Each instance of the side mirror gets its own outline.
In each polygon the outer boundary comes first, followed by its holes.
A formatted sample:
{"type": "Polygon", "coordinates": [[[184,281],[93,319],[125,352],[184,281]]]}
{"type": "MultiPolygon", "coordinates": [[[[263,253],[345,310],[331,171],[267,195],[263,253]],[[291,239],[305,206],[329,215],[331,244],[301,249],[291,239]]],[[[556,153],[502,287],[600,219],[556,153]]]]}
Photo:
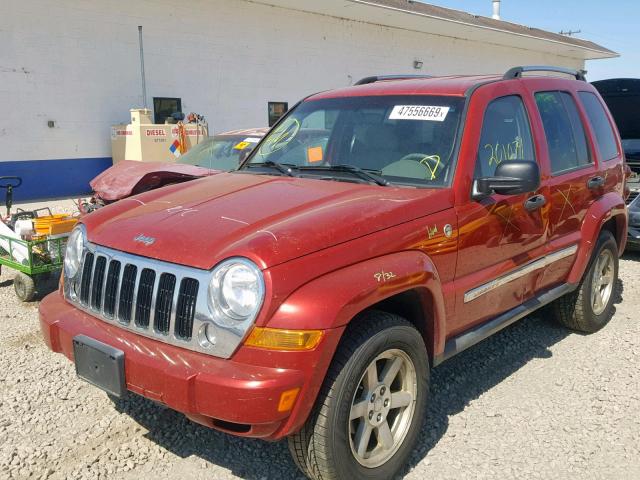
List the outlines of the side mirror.
{"type": "Polygon", "coordinates": [[[538,164],[534,161],[514,160],[505,160],[497,166],[494,176],[490,177],[483,177],[476,180],[474,187],[474,197],[481,197],[495,193],[503,195],[517,195],[536,191],[540,185],[540,172],[538,164]]]}

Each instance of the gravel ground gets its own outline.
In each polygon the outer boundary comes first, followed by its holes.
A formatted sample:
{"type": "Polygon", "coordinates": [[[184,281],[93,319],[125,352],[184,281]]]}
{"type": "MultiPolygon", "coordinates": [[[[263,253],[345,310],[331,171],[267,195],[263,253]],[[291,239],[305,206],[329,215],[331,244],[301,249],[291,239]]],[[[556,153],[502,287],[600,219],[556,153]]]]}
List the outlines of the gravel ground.
{"type": "MultiPolygon", "coordinates": [[[[420,443],[413,455],[406,479],[529,478],[640,479],[640,324],[637,320],[640,303],[640,255],[627,254],[621,262],[621,291],[614,320],[602,331],[589,337],[570,333],[538,315],[527,318],[437,368],[433,373],[432,399],[420,443]]],[[[41,340],[37,318],[37,302],[21,305],[13,295],[12,273],[5,269],[0,276],[0,319],[4,329],[0,341],[0,478],[84,478],[287,479],[302,478],[289,458],[286,442],[273,443],[235,438],[195,425],[179,414],[138,397],[113,405],[102,392],[75,378],[74,367],[62,356],[49,352],[41,340]]],[[[69,212],[69,202],[60,206],[69,212]]]]}

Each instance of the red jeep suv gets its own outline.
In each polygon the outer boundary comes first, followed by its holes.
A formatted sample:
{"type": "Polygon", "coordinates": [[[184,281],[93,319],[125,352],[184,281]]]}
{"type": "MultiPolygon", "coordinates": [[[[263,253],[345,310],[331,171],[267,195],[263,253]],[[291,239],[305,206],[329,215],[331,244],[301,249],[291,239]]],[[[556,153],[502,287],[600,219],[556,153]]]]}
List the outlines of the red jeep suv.
{"type": "Polygon", "coordinates": [[[112,204],[85,217],[69,238],[61,289],[40,303],[41,330],[49,347],[73,360],[79,376],[117,398],[132,392],[169,406],[199,423],[237,435],[275,440],[288,437],[291,453],[300,470],[313,479],[388,479],[400,472],[421,433],[429,391],[429,369],[543,306],[563,325],[582,332],[596,332],[612,318],[619,259],[627,237],[627,213],[624,200],[625,168],[619,136],[604,102],[582,73],[551,67],[517,67],[500,76],[453,76],[436,78],[370,77],[353,87],[314,95],[297,104],[266,136],[238,170],[152,191],[112,204]],[[325,131],[320,142],[307,131],[325,131]],[[534,71],[556,72],[548,76],[533,76],[534,71]]]}

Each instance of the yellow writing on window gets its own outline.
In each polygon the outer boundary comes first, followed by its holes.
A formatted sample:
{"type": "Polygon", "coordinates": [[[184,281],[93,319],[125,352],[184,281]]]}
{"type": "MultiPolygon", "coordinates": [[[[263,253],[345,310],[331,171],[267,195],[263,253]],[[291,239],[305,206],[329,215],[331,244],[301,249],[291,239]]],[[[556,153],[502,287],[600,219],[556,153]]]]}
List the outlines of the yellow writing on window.
{"type": "Polygon", "coordinates": [[[490,154],[488,164],[496,166],[506,160],[524,159],[524,145],[521,137],[517,136],[513,142],[505,144],[502,144],[498,142],[494,144],[485,144],[484,149],[489,151],[490,154]]]}
{"type": "Polygon", "coordinates": [[[435,180],[437,176],[438,170],[441,165],[441,159],[439,155],[427,155],[419,162],[427,167],[431,175],[430,180],[435,180]]]}

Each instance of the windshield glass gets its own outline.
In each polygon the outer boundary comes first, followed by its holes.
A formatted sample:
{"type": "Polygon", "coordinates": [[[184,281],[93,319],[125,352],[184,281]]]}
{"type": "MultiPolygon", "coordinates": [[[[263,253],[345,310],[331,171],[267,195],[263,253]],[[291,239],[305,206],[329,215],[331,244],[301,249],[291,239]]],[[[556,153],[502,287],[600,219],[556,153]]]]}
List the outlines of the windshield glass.
{"type": "Polygon", "coordinates": [[[322,171],[322,176],[326,178],[332,167],[347,165],[378,174],[390,182],[423,186],[441,186],[448,183],[458,128],[464,103],[464,98],[433,96],[381,96],[377,97],[357,97],[319,100],[304,102],[267,136],[245,167],[251,167],[271,162],[275,162],[293,168],[297,167],[307,175],[312,175],[315,167],[322,171]]]}
{"type": "Polygon", "coordinates": [[[182,164],[198,166],[215,170],[223,170],[223,171],[236,169],[256,145],[260,138],[251,138],[221,135],[207,138],[178,159],[177,163],[182,164]]]}

